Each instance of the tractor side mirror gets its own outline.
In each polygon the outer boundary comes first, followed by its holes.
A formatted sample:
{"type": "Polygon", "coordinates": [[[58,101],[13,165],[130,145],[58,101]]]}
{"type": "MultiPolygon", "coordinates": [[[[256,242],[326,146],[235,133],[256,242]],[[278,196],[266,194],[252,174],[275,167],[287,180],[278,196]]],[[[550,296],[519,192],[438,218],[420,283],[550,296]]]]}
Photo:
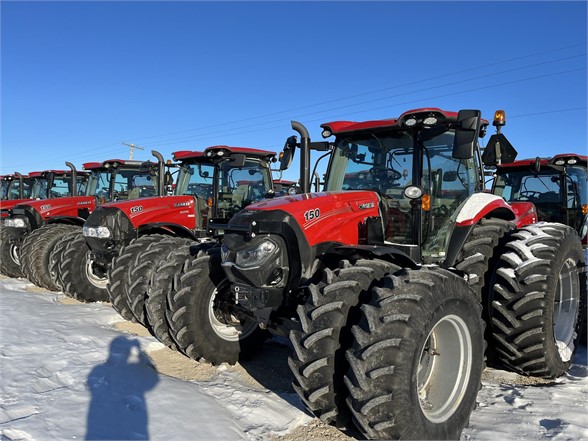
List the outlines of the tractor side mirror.
{"type": "Polygon", "coordinates": [[[245,164],[246,159],[246,155],[241,153],[236,153],[232,154],[228,163],[229,166],[234,167],[243,167],[245,164]]]}
{"type": "Polygon", "coordinates": [[[456,159],[469,159],[473,158],[477,139],[480,130],[481,120],[481,112],[478,110],[460,110],[458,114],[452,157],[456,159]]]}
{"type": "Polygon", "coordinates": [[[280,154],[280,166],[279,170],[281,171],[285,170],[289,168],[294,157],[294,153],[296,148],[297,142],[297,136],[293,135],[286,139],[283,151],[280,154]]]}
{"type": "Polygon", "coordinates": [[[458,176],[456,171],[445,171],[447,172],[443,173],[443,178],[441,179],[445,182],[452,182],[456,181],[458,176]]]}

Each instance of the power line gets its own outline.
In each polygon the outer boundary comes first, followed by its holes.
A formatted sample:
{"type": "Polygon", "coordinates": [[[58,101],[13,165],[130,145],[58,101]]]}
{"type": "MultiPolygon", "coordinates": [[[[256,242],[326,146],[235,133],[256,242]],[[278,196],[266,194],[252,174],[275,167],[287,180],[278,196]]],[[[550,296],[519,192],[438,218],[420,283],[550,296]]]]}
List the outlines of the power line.
{"type": "Polygon", "coordinates": [[[410,82],[381,88],[366,92],[307,105],[280,111],[255,116],[247,118],[218,123],[197,128],[194,128],[160,134],[133,138],[143,140],[187,132],[202,130],[215,127],[231,125],[236,123],[254,120],[314,107],[355,98],[398,88],[435,80],[476,70],[536,56],[560,51],[586,45],[586,43],[581,43],[553,49],[501,60],[444,74],[410,82]]]}

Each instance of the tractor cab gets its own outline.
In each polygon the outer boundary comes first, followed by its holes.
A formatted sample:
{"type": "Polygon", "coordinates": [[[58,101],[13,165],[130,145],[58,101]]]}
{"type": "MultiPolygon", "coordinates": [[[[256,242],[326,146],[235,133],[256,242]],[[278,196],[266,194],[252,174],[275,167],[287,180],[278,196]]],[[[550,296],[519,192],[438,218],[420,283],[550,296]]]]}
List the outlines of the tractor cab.
{"type": "Polygon", "coordinates": [[[87,163],[83,165],[84,169],[90,171],[90,177],[87,188],[86,195],[97,197],[100,204],[108,202],[146,197],[159,195],[160,189],[159,182],[160,166],[157,162],[132,160],[110,159],[101,163],[97,162],[87,163]]]}
{"type": "MultiPolygon", "coordinates": [[[[536,208],[539,221],[563,223],[572,227],[580,234],[583,227],[587,224],[588,204],[587,156],[570,153],[571,154],[559,154],[551,158],[537,158],[518,160],[510,163],[497,166],[492,193],[502,197],[508,202],[524,201],[533,203],[536,208]]],[[[583,241],[587,239],[584,231],[583,241]]]]}
{"type": "MultiPolygon", "coordinates": [[[[420,246],[423,258],[443,258],[449,230],[455,219],[458,208],[467,198],[481,190],[482,183],[479,159],[473,150],[467,154],[454,154],[457,130],[462,125],[458,120],[458,114],[437,109],[424,109],[405,113],[396,119],[358,123],[341,121],[322,124],[323,136],[335,135],[334,148],[326,174],[325,191],[337,191],[366,190],[376,192],[382,215],[384,243],[414,246],[420,246]]],[[[488,122],[482,119],[479,127],[473,128],[476,135],[483,136],[488,122]]]]}
{"type": "Polygon", "coordinates": [[[16,173],[2,176],[0,180],[1,185],[0,192],[0,200],[11,200],[26,199],[30,198],[31,185],[34,180],[27,175],[23,175],[19,173],[16,173]]]}

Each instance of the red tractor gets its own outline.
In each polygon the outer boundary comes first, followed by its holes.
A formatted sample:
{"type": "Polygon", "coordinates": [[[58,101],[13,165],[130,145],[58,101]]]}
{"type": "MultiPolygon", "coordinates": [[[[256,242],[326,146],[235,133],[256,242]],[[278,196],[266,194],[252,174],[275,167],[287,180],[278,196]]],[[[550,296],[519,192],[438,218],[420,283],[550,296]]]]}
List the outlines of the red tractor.
{"type": "Polygon", "coordinates": [[[48,172],[32,172],[27,175],[21,175],[19,172],[9,176],[4,176],[3,181],[4,188],[6,192],[6,198],[0,199],[0,214],[2,219],[6,218],[10,213],[12,208],[17,205],[32,199],[45,199],[49,196],[46,183],[48,176],[48,172]]]}
{"type": "Polygon", "coordinates": [[[76,172],[73,164],[66,163],[71,167],[72,171],[52,170],[30,173],[29,177],[34,180],[31,190],[31,200],[26,198],[2,202],[2,209],[3,227],[1,231],[1,268],[3,274],[13,277],[23,277],[20,258],[20,248],[25,237],[30,233],[44,224],[50,213],[59,216],[71,198],[70,196],[85,188],[88,176],[87,172],[76,172]]]}
{"type": "MultiPolygon", "coordinates": [[[[502,361],[521,373],[553,377],[564,373],[575,349],[578,303],[572,304],[566,333],[554,332],[556,291],[565,291],[564,297],[586,298],[585,262],[577,232],[559,223],[539,223],[531,202],[506,203],[501,197],[485,193],[479,137],[484,137],[488,124],[477,110],[463,110],[457,113],[430,108],[409,111],[397,118],[362,122],[339,121],[321,125],[324,137],[336,136],[334,142],[311,143],[307,130],[300,123],[292,122],[302,140],[292,137],[286,142],[285,155],[301,147],[301,193],[251,204],[225,224],[223,243],[189,259],[183,266],[168,297],[168,324],[181,350],[194,359],[232,363],[260,346],[268,332],[289,335],[295,350],[289,361],[295,380],[294,387],[307,407],[324,421],[341,426],[355,425],[369,438],[458,439],[474,407],[484,365],[485,328],[502,361]],[[331,152],[322,193],[308,193],[310,148],[331,152]],[[516,254],[521,245],[530,251],[525,255],[516,254]]],[[[510,145],[500,130],[489,140],[507,155],[510,145]]],[[[504,126],[504,114],[498,111],[493,125],[504,126]]]]}
{"type": "Polygon", "coordinates": [[[169,196],[106,204],[94,211],[84,224],[83,236],[71,241],[64,251],[59,270],[65,286],[64,291],[69,295],[83,301],[109,300],[123,318],[147,325],[145,303],[150,276],[167,251],[192,242],[215,243],[206,225],[210,218],[229,218],[248,204],[264,198],[273,191],[270,164],[275,156],[274,152],[255,149],[214,145],[203,152],[180,151],[173,154],[174,160],[179,162],[179,170],[175,185],[174,194],[169,196]]]}
{"type": "MultiPolygon", "coordinates": [[[[3,252],[15,257],[6,262],[14,268],[15,276],[23,275],[38,286],[57,291],[61,287],[52,268],[51,254],[57,242],[69,233],[80,231],[83,223],[96,206],[109,200],[132,197],[131,192],[141,190],[141,180],[150,183],[153,176],[157,176],[163,164],[139,161],[110,160],[103,163],[90,163],[84,164],[85,171],[77,171],[72,163],[67,163],[73,171],[67,173],[53,171],[45,173],[47,179],[37,181],[36,185],[47,188],[48,199],[32,200],[24,202],[14,207],[11,214],[4,222],[10,238],[8,242],[2,244],[3,252]],[[72,186],[71,182],[78,182],[78,186],[72,186]]],[[[40,190],[32,190],[39,194],[45,194],[40,190]]],[[[154,192],[156,186],[150,185],[154,192]]]]}

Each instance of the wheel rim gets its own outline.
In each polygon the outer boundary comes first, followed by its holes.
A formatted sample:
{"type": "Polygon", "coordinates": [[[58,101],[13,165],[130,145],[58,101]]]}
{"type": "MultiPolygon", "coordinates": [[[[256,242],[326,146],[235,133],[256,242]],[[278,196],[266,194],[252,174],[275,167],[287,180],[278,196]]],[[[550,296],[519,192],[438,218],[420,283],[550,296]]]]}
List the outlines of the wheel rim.
{"type": "Polygon", "coordinates": [[[473,360],[473,354],[472,341],[466,323],[459,317],[455,315],[449,315],[438,321],[431,331],[422,349],[417,374],[417,390],[421,409],[426,418],[433,423],[445,422],[457,409],[461,403],[469,382],[473,360]]]}
{"type": "Polygon", "coordinates": [[[574,259],[567,259],[564,263],[560,272],[555,293],[553,317],[553,329],[554,337],[558,351],[562,361],[566,362],[570,360],[573,355],[575,328],[579,307],[579,302],[578,293],[580,292],[578,272],[574,259]]]}
{"type": "MultiPolygon", "coordinates": [[[[245,339],[257,329],[257,323],[251,320],[246,321],[245,325],[241,325],[237,319],[232,316],[232,323],[228,325],[226,314],[221,321],[221,316],[215,303],[219,289],[215,289],[212,295],[208,309],[209,313],[209,322],[213,330],[218,336],[224,340],[234,342],[245,339]]],[[[225,286],[226,283],[220,284],[225,286]]],[[[225,288],[228,289],[226,285],[225,288]]]]}
{"type": "Polygon", "coordinates": [[[11,244],[10,247],[10,256],[14,263],[20,266],[19,249],[19,247],[15,244],[11,244]]]}
{"type": "Polygon", "coordinates": [[[90,251],[86,255],[85,273],[88,280],[92,285],[100,289],[106,289],[108,281],[108,277],[101,277],[95,273],[94,268],[94,262],[90,256],[90,251]]]}

